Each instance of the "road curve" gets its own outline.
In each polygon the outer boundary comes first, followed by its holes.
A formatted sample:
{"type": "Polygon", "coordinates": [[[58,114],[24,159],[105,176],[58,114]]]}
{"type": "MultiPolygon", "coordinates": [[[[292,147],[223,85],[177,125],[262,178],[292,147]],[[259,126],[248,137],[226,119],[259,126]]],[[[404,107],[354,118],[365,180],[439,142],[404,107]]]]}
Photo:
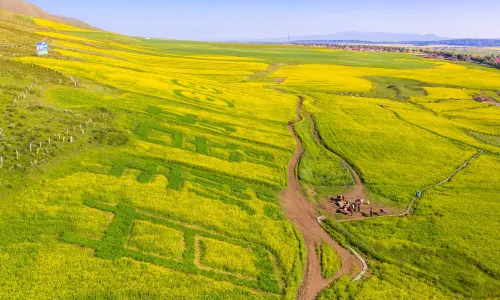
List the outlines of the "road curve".
{"type": "MultiPolygon", "coordinates": [[[[349,273],[357,265],[360,269],[363,267],[357,257],[342,247],[331,238],[323,229],[317,221],[316,208],[301,192],[299,183],[296,174],[296,169],[300,158],[303,152],[302,142],[298,137],[293,128],[294,122],[289,122],[288,128],[295,138],[297,145],[296,149],[289,163],[287,173],[288,181],[288,185],[281,195],[281,199],[284,211],[290,221],[296,225],[304,238],[307,252],[307,256],[306,269],[303,281],[299,290],[298,298],[306,300],[312,299],[316,299],[319,292],[329,286],[334,280],[343,275],[349,273]],[[342,261],[342,269],[332,279],[326,280],[321,276],[321,267],[320,262],[316,254],[315,245],[320,242],[326,242],[336,250],[342,261]]],[[[301,120],[301,113],[303,100],[300,96],[297,111],[297,121],[301,120]]]]}

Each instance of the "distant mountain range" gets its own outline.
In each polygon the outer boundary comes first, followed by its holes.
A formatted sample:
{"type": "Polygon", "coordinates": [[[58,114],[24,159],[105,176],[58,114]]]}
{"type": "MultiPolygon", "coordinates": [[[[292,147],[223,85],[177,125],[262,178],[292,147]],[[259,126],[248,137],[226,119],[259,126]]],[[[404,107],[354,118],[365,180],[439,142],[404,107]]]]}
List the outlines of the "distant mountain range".
{"type": "Polygon", "coordinates": [[[252,40],[242,40],[243,42],[264,43],[283,43],[288,41],[294,44],[375,44],[388,44],[393,45],[398,44],[402,44],[418,46],[441,45],[446,46],[460,46],[483,47],[500,47],[500,39],[474,39],[470,38],[454,39],[439,36],[432,34],[419,35],[419,34],[386,33],[382,32],[352,32],[342,32],[333,34],[321,35],[299,36],[292,36],[284,38],[275,38],[252,40]]]}
{"type": "Polygon", "coordinates": [[[21,0],[0,0],[0,9],[5,10],[19,14],[27,16],[50,20],[53,21],[81,28],[95,30],[101,30],[80,20],[72,18],[61,16],[51,15],[35,5],[21,0]]]}
{"type": "Polygon", "coordinates": [[[392,33],[382,32],[358,32],[350,31],[348,32],[341,32],[332,34],[320,35],[298,36],[285,37],[281,38],[276,38],[253,40],[250,42],[285,42],[289,40],[291,41],[314,40],[338,40],[336,41],[344,40],[378,42],[389,42],[391,43],[405,41],[437,41],[448,40],[449,38],[439,36],[432,34],[419,35],[419,34],[392,33]]]}
{"type": "MultiPolygon", "coordinates": [[[[417,46],[438,45],[464,46],[487,47],[500,47],[500,39],[452,39],[432,34],[416,34],[400,33],[378,32],[364,32],[349,31],[330,34],[320,35],[313,35],[295,36],[276,38],[231,40],[235,42],[274,43],[281,43],[289,41],[296,44],[312,43],[313,44],[408,44],[417,46]]],[[[21,0],[0,0],[0,10],[5,10],[22,15],[50,20],[61,23],[85,29],[96,30],[101,30],[78,19],[61,16],[57,16],[46,12],[37,6],[28,2],[21,0]]]]}
{"type": "Polygon", "coordinates": [[[481,47],[500,47],[500,39],[446,39],[448,40],[426,41],[413,41],[383,42],[377,42],[358,40],[305,40],[289,41],[293,44],[297,44],[328,45],[402,45],[425,46],[454,46],[481,47]]]}

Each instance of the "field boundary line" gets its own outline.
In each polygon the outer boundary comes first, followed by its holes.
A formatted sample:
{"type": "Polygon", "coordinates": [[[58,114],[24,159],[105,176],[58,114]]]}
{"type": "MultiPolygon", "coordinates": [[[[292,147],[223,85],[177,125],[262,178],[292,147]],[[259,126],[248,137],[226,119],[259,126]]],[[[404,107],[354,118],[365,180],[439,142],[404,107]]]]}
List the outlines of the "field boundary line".
{"type": "MultiPolygon", "coordinates": [[[[391,112],[395,115],[398,120],[405,122],[420,129],[424,130],[435,135],[453,142],[461,144],[472,148],[481,150],[486,152],[487,150],[474,145],[472,145],[466,142],[449,137],[434,131],[423,126],[419,125],[407,120],[404,118],[398,113],[386,107],[387,106],[379,105],[383,108],[391,112]]],[[[462,130],[467,130],[467,128],[462,128],[462,130]]]]}
{"type": "Polygon", "coordinates": [[[345,158],[337,152],[328,147],[322,138],[317,130],[316,120],[312,114],[309,114],[312,124],[312,129],[313,135],[319,144],[326,150],[336,156],[340,158],[344,163],[352,178],[352,185],[354,186],[363,184],[363,179],[359,175],[356,170],[353,164],[352,164],[345,158]]]}
{"type": "Polygon", "coordinates": [[[486,152],[485,150],[480,149],[475,155],[470,158],[463,164],[452,172],[448,177],[441,181],[435,184],[430,185],[426,187],[420,191],[420,195],[413,198],[408,205],[405,211],[399,214],[391,214],[383,216],[367,217],[359,219],[354,219],[336,220],[334,221],[340,223],[347,222],[360,221],[370,219],[376,219],[392,217],[401,217],[407,215],[412,209],[418,200],[422,197],[423,193],[431,189],[449,182],[461,171],[467,167],[470,163],[486,152]]]}
{"type": "Polygon", "coordinates": [[[318,295],[321,291],[329,286],[339,277],[343,275],[350,275],[354,266],[363,267],[363,265],[349,248],[342,247],[317,221],[317,207],[306,198],[302,193],[297,175],[298,168],[298,163],[304,151],[302,141],[293,127],[293,125],[303,120],[302,111],[302,106],[304,99],[303,95],[298,95],[299,101],[296,113],[295,120],[288,122],[287,127],[296,140],[297,145],[294,153],[288,165],[287,173],[288,181],[286,189],[281,194],[283,204],[283,208],[289,220],[296,225],[302,235],[306,252],[305,270],[298,292],[298,299],[316,299],[318,295]],[[315,243],[320,241],[327,242],[330,246],[334,247],[337,253],[342,260],[342,267],[333,278],[329,280],[324,278],[321,273],[321,265],[315,250],[315,243]]]}

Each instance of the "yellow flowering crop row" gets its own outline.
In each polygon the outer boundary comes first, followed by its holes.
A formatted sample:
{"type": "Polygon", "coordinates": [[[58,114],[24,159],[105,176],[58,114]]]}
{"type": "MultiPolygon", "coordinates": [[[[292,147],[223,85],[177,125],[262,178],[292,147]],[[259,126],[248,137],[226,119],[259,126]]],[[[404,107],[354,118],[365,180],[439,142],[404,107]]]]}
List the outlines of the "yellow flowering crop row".
{"type": "Polygon", "coordinates": [[[86,32],[98,32],[94,30],[85,29],[57,22],[44,19],[37,18],[33,18],[33,19],[37,25],[42,26],[49,27],[56,30],[63,31],[86,32]]]}

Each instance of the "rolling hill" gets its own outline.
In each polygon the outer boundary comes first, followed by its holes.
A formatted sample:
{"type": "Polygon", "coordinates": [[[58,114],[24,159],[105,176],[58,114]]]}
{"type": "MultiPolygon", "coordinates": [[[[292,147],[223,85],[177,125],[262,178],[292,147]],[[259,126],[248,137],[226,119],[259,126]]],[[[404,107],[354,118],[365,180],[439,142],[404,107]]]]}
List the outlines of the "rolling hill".
{"type": "Polygon", "coordinates": [[[101,30],[80,20],[73,18],[66,17],[53,15],[46,12],[37,6],[33,4],[26,2],[22,0],[0,0],[0,9],[10,11],[19,14],[27,16],[50,20],[53,21],[73,26],[86,29],[97,30],[101,30]]]}
{"type": "Polygon", "coordinates": [[[464,63],[425,59],[406,53],[348,51],[315,47],[183,41],[163,39],[142,39],[101,31],[92,31],[0,10],[0,299],[306,299],[447,299],[500,299],[499,217],[500,145],[500,70],[464,63]],[[35,42],[48,41],[51,50],[47,56],[36,57],[35,42]]]}

